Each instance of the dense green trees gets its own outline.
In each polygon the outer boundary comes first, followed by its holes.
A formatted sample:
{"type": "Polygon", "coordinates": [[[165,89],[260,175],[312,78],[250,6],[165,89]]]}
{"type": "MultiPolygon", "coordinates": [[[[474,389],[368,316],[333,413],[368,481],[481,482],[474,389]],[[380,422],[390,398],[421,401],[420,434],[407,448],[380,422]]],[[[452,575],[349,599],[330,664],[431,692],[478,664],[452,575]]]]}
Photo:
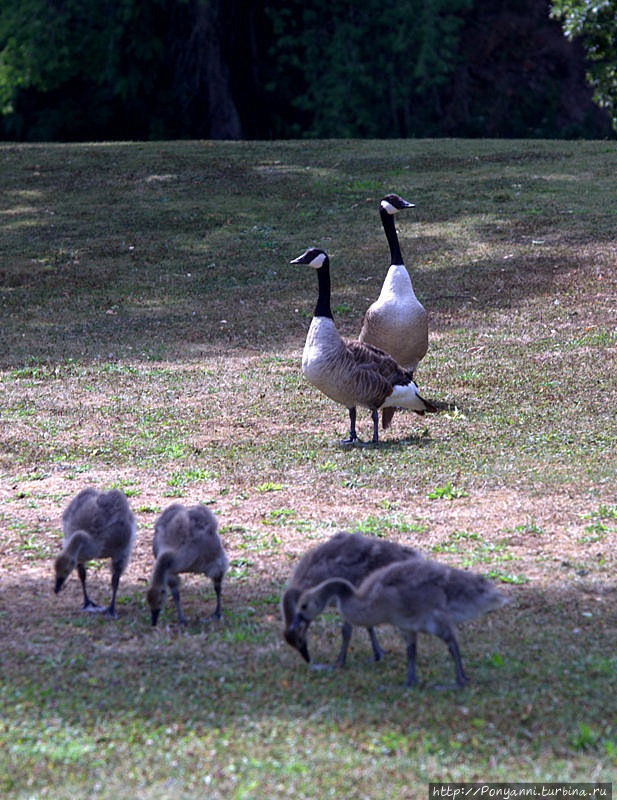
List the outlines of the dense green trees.
{"type": "Polygon", "coordinates": [[[558,24],[549,19],[548,0],[369,0],[272,0],[267,4],[258,0],[0,0],[0,137],[21,139],[196,138],[340,137],[345,136],[376,137],[459,135],[522,136],[596,136],[608,133],[608,119],[592,104],[589,90],[584,86],[582,54],[564,39],[558,24]]]}
{"type": "Polygon", "coordinates": [[[611,116],[613,126],[617,131],[617,0],[552,0],[552,14],[562,22],[567,37],[581,39],[587,52],[589,80],[595,88],[595,97],[600,104],[607,108],[611,116]]]}

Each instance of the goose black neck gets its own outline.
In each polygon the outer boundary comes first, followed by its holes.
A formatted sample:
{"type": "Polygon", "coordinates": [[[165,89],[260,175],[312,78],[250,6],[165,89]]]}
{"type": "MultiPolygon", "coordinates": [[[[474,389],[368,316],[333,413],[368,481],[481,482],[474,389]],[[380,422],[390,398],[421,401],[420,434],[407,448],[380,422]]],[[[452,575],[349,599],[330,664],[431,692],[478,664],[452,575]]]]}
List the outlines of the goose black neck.
{"type": "Polygon", "coordinates": [[[330,304],[331,287],[330,280],[329,259],[326,257],[321,267],[317,268],[318,284],[318,298],[314,313],[314,317],[326,317],[332,319],[332,314],[330,304]]]}
{"type": "Polygon", "coordinates": [[[380,214],[384,230],[390,248],[391,260],[391,264],[404,264],[394,221],[394,215],[387,212],[384,208],[380,208],[380,214]]]}

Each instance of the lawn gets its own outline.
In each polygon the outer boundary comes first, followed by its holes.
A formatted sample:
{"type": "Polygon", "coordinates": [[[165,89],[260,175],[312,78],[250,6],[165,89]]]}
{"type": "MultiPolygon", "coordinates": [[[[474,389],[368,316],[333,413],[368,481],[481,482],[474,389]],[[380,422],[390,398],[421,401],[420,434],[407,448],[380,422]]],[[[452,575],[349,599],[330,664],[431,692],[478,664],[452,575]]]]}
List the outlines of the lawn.
{"type": "MultiPolygon", "coordinates": [[[[617,777],[617,491],[617,243],[617,142],[409,140],[403,141],[210,142],[0,145],[0,700],[0,795],[10,800],[96,798],[427,798],[430,781],[615,781],[617,777]],[[466,690],[436,691],[435,685],[453,678],[452,662],[441,640],[420,636],[417,687],[406,691],[404,645],[395,631],[379,631],[388,657],[374,665],[367,634],[356,630],[345,670],[311,670],[282,639],[278,602],[297,557],[341,527],[410,544],[430,557],[491,576],[513,600],[509,607],[460,628],[461,656],[473,682],[466,690]],[[313,269],[288,263],[311,244],[330,253],[334,318],[343,335],[357,337],[364,311],[378,293],[390,259],[378,215],[379,199],[392,190],[417,205],[396,217],[401,246],[417,294],[430,314],[430,348],[416,375],[422,395],[452,404],[452,411],[423,418],[399,413],[376,447],[343,447],[348,414],[308,384],[300,373],[301,352],[318,291],[313,269]],[[81,613],[77,574],[54,596],[53,562],[61,546],[61,514],[71,497],[88,485],[123,489],[139,522],[136,544],[118,593],[118,620],[81,613]],[[151,545],[154,520],[168,504],[207,502],[216,514],[231,565],[223,590],[223,620],[203,623],[215,605],[210,580],[187,575],[182,592],[187,627],[178,626],[170,599],[153,630],[145,598],[153,563],[151,545]]],[[[339,617],[331,611],[311,626],[310,647],[318,662],[334,661],[339,643],[339,617]]],[[[93,598],[109,601],[109,562],[95,562],[88,571],[93,598]]],[[[359,435],[370,438],[370,414],[359,410],[359,435]]]]}

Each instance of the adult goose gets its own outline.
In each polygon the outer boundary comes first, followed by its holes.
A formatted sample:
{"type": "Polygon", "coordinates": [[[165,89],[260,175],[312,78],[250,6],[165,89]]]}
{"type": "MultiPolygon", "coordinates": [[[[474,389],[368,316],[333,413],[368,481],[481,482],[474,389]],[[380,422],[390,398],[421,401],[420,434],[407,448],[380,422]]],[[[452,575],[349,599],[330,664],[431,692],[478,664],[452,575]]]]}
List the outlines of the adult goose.
{"type": "Polygon", "coordinates": [[[333,578],[303,592],[297,602],[296,616],[291,626],[292,633],[296,626],[305,626],[329,604],[336,603],[344,619],[350,624],[371,627],[388,622],[399,629],[407,645],[407,687],[417,683],[415,664],[417,632],[424,632],[439,636],[447,645],[455,665],[456,685],[462,688],[469,680],[463,669],[455,628],[458,624],[504,606],[510,600],[484,577],[424,559],[418,558],[389,565],[370,574],[357,588],[350,582],[340,578],[333,578]]]}
{"type": "MultiPolygon", "coordinates": [[[[303,351],[302,370],[307,380],[327,396],[348,409],[350,420],[349,436],[343,443],[354,443],[358,439],[355,426],[357,406],[367,407],[372,413],[373,427],[373,443],[378,443],[378,410],[383,409],[405,408],[421,415],[442,410],[434,403],[421,397],[413,380],[412,373],[399,365],[392,357],[382,350],[371,345],[342,338],[334,323],[330,303],[331,286],[329,257],[322,249],[310,248],[290,263],[310,265],[316,269],[318,280],[318,299],[303,351]]],[[[389,423],[384,414],[384,428],[389,423]]]]}
{"type": "MultiPolygon", "coordinates": [[[[295,567],[281,597],[281,610],[284,622],[284,637],[288,644],[296,649],[307,662],[311,661],[307,643],[308,621],[296,621],[292,628],[296,616],[297,602],[303,591],[333,577],[343,578],[356,586],[373,571],[394,562],[421,557],[415,549],[386,540],[365,536],[358,532],[337,531],[331,538],[307,551],[295,567]]],[[[336,665],[341,668],[345,666],[347,652],[352,633],[352,625],[344,620],[341,631],[342,641],[336,665]]],[[[381,660],[383,653],[373,629],[370,625],[368,629],[375,661],[381,660]]]]}
{"type": "Polygon", "coordinates": [[[396,194],[388,194],[381,200],[379,212],[390,250],[391,263],[378,298],[366,311],[358,341],[376,346],[391,355],[401,366],[414,372],[428,350],[428,314],[415,295],[410,277],[403,260],[393,216],[401,210],[415,206],[396,194]]]}
{"type": "Polygon", "coordinates": [[[81,582],[84,602],[81,609],[89,611],[102,611],[108,616],[116,619],[115,602],[120,577],[127,567],[133,542],[136,527],[135,520],[124,494],[118,490],[103,492],[87,487],[73,498],[63,513],[63,550],[55,561],[55,594],[61,590],[72,570],[76,567],[81,582]],[[110,605],[104,609],[91,600],[86,590],[86,565],[88,561],[110,557],[112,572],[112,595],[110,605]]]}
{"type": "Polygon", "coordinates": [[[179,573],[203,573],[212,579],[216,596],[216,606],[212,618],[221,618],[221,594],[223,578],[228,568],[228,561],[217,532],[218,522],[211,510],[202,505],[187,507],[179,503],[174,503],[159,516],[155,524],[153,547],[155,559],[150,588],[147,593],[147,601],[151,610],[151,623],[155,626],[164,603],[167,588],[169,588],[175,605],[179,623],[185,623],[180,604],[180,582],[179,573]]]}

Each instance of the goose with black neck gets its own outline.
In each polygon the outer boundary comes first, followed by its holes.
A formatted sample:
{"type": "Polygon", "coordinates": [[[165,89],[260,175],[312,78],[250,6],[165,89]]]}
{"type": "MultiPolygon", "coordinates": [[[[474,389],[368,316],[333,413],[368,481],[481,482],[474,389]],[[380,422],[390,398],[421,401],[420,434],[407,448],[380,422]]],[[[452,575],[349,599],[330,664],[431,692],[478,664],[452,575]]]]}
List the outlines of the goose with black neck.
{"type": "Polygon", "coordinates": [[[398,364],[392,357],[382,350],[369,344],[344,339],[336,328],[331,309],[330,261],[326,252],[318,248],[310,248],[290,263],[310,265],[316,269],[318,280],[318,296],[313,318],[307,335],[302,358],[302,371],[307,380],[328,397],[348,409],[350,421],[349,437],[342,443],[351,444],[358,442],[356,427],[356,406],[366,407],[371,411],[373,426],[372,442],[376,444],[379,439],[378,430],[379,410],[386,408],[405,408],[421,415],[442,410],[438,405],[420,396],[411,372],[398,364]]]}

